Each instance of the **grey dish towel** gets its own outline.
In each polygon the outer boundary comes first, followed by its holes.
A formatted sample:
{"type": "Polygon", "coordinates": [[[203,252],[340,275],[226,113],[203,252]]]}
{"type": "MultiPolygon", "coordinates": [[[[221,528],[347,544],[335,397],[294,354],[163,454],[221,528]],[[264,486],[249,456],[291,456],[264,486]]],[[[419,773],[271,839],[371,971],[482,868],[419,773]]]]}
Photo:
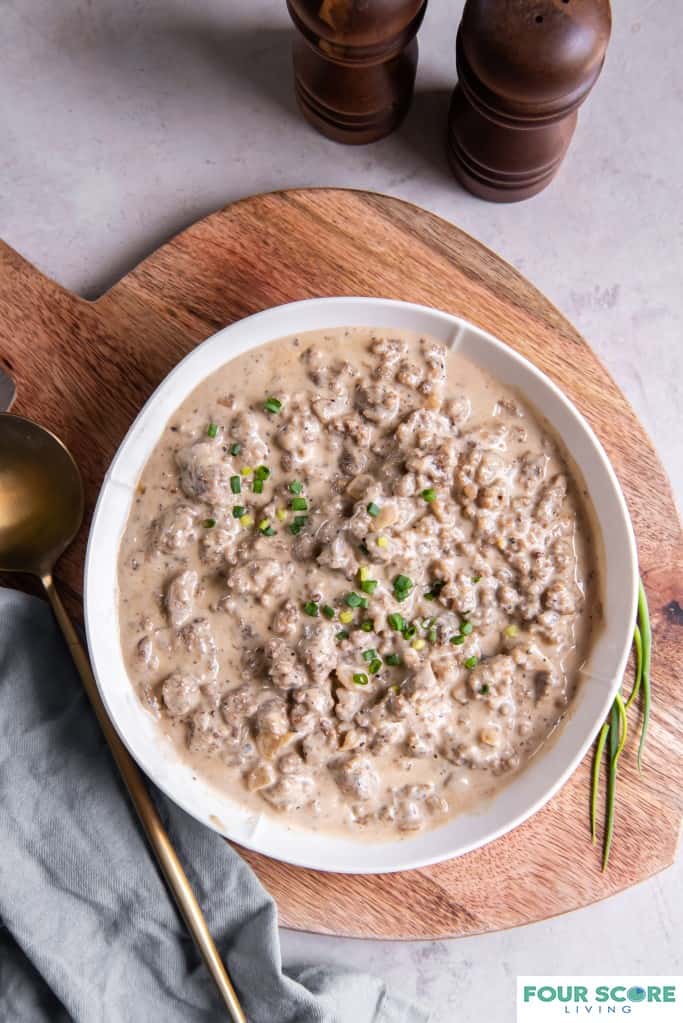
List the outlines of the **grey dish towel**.
{"type": "MultiPolygon", "coordinates": [[[[8,590],[0,591],[0,1022],[5,1023],[213,1023],[227,1017],[158,873],[49,610],[41,600],[8,590]]],[[[157,793],[158,805],[251,1023],[416,1023],[427,1019],[419,1010],[388,995],[382,983],[370,977],[327,967],[306,967],[289,977],[282,971],[275,906],[250,869],[226,843],[157,793]]]]}

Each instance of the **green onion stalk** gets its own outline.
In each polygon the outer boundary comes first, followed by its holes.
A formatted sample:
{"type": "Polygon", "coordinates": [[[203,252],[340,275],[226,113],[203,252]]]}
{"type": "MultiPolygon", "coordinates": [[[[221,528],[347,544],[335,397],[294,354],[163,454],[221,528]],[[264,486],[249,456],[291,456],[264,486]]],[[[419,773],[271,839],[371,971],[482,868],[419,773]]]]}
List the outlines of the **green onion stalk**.
{"type": "Polygon", "coordinates": [[[597,842],[597,810],[601,765],[607,753],[607,781],[605,827],[603,841],[602,870],[607,871],[615,827],[617,771],[619,760],[625,746],[628,732],[627,712],[640,696],[642,712],[637,760],[638,770],[642,771],[642,759],[649,726],[651,706],[651,684],[650,675],[652,644],[652,636],[647,599],[641,579],[638,592],[637,619],[634,629],[633,642],[635,654],[635,677],[630,695],[625,701],[622,692],[618,692],[607,719],[602,726],[596,742],[592,772],[590,798],[590,824],[592,843],[597,842]]]}

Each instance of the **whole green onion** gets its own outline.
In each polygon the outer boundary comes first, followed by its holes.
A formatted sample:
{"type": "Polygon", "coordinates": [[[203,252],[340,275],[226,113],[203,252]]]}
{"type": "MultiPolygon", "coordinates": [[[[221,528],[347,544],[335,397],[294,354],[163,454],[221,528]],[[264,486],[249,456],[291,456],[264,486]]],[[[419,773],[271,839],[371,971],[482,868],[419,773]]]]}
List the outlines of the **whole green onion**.
{"type": "Polygon", "coordinates": [[[649,612],[646,594],[641,580],[639,584],[638,609],[638,622],[642,640],[642,675],[643,711],[641,733],[637,758],[638,768],[641,772],[642,757],[648,730],[651,708],[651,688],[650,675],[652,640],[649,612]]]}
{"type": "Polygon", "coordinates": [[[617,694],[608,718],[603,724],[597,739],[591,777],[590,806],[590,826],[592,843],[597,841],[597,806],[601,765],[608,739],[608,770],[602,866],[604,872],[607,868],[614,835],[617,773],[618,762],[625,745],[628,733],[627,712],[642,692],[642,719],[637,759],[639,772],[648,728],[651,705],[651,691],[650,672],[652,645],[652,638],[646,594],[641,580],[639,580],[637,615],[637,621],[634,627],[633,640],[635,651],[635,680],[630,694],[625,703],[620,690],[617,694]]]}

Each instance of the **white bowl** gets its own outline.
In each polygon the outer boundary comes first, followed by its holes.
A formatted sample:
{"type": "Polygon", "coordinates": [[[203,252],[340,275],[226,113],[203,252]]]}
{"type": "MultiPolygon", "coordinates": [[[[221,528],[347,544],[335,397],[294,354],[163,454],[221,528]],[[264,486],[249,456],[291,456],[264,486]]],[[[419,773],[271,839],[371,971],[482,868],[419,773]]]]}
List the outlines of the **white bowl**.
{"type": "Polygon", "coordinates": [[[93,518],[85,564],[85,611],[88,643],[98,687],[112,722],[134,759],[160,789],[199,821],[246,847],[287,862],[320,870],[354,873],[381,873],[413,868],[461,855],[513,829],[542,807],[562,785],[584,757],[612,703],[625,668],[631,642],[637,595],[637,558],[634,537],[624,498],[605,452],[582,416],[547,377],[509,347],[468,322],[433,309],[392,300],[341,297],[296,302],[258,313],[221,330],[191,352],[156,389],[129,430],[105,478],[93,518]],[[193,774],[192,768],[178,758],[170,742],[163,741],[154,719],[142,708],[127,675],[119,639],[117,600],[117,556],[136,483],[169,417],[205,377],[239,354],[272,339],[306,331],[342,326],[408,329],[429,334],[451,346],[519,392],[550,422],[569,450],[588,489],[602,535],[604,624],[594,642],[587,675],[580,687],[563,728],[498,795],[474,812],[462,814],[436,829],[412,837],[371,844],[289,827],[284,819],[249,812],[193,774]]]}

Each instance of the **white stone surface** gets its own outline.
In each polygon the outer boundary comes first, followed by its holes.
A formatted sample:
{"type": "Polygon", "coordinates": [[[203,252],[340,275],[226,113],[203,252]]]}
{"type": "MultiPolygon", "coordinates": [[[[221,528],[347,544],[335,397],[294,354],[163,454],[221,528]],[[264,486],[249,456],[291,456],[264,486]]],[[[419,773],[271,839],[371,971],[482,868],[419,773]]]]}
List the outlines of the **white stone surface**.
{"type": "MultiPolygon", "coordinates": [[[[4,0],[0,5],[0,111],[3,143],[0,152],[0,236],[61,283],[88,297],[96,296],[169,235],[230,200],[255,192],[293,186],[332,185],[375,189],[414,201],[448,218],[492,247],[527,275],[583,332],[629,397],[660,451],[679,496],[683,491],[681,416],[683,373],[682,316],[683,274],[683,79],[679,54],[683,40],[683,6],[675,1],[619,0],[605,71],[581,113],[576,136],[558,179],[537,198],[511,207],[486,204],[464,193],[450,177],[444,155],[445,114],[454,78],[454,39],[462,3],[431,0],[420,38],[421,56],[415,102],[405,124],[392,138],[362,149],[340,147],[315,134],[300,118],[294,105],[289,62],[290,28],[283,0],[4,0]]],[[[508,932],[453,941],[389,944],[283,933],[285,960],[333,960],[374,971],[433,1010],[434,1023],[503,1023],[513,1018],[515,976],[520,973],[683,973],[683,869],[674,869],[609,901],[558,919],[508,932]]]]}

